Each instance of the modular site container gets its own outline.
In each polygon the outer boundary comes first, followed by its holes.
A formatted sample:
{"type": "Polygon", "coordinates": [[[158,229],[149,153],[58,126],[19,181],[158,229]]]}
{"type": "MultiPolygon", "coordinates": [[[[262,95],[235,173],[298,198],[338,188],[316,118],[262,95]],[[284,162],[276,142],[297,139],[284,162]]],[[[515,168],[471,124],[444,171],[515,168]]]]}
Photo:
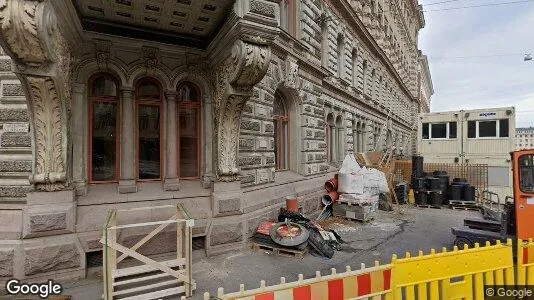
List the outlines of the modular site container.
{"type": "Polygon", "coordinates": [[[426,113],[420,115],[418,127],[418,153],[424,157],[424,161],[430,163],[481,164],[488,164],[488,190],[499,194],[502,200],[507,196],[511,196],[511,186],[512,180],[510,152],[514,150],[515,142],[515,107],[510,107],[426,113]]]}

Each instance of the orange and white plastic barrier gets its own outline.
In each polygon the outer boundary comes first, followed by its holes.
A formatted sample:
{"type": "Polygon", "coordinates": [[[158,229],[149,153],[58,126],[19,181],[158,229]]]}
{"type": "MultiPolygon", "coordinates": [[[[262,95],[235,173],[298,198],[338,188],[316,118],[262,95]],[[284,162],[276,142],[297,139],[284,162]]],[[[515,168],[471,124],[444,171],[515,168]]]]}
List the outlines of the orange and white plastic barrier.
{"type": "MultiPolygon", "coordinates": [[[[508,240],[505,245],[498,240],[494,246],[488,243],[483,247],[476,244],[474,248],[467,248],[467,244],[462,251],[455,247],[452,252],[444,248],[440,254],[433,249],[425,256],[421,250],[416,257],[407,252],[405,258],[398,258],[395,254],[390,265],[379,265],[377,261],[374,266],[368,269],[363,264],[360,270],[353,271],[347,266],[345,272],[337,274],[335,268],[330,275],[323,276],[317,271],[315,278],[305,279],[301,273],[297,281],[288,283],[282,276],[280,284],[266,287],[263,280],[258,289],[246,290],[242,283],[238,292],[225,294],[223,288],[219,288],[216,299],[221,300],[329,300],[384,299],[388,300],[463,299],[484,299],[484,285],[534,284],[534,242],[518,242],[518,281],[515,280],[512,241],[508,240]]],[[[209,293],[204,293],[204,300],[210,299],[209,293]]]]}
{"type": "MultiPolygon", "coordinates": [[[[355,299],[365,299],[383,295],[391,294],[391,265],[380,266],[377,261],[374,267],[370,268],[366,268],[362,263],[362,270],[353,271],[347,266],[346,271],[338,274],[334,268],[330,275],[322,276],[318,271],[315,278],[305,279],[301,273],[298,280],[287,284],[284,277],[281,278],[281,283],[277,285],[266,287],[264,281],[261,281],[260,288],[251,290],[245,290],[242,284],[239,292],[225,294],[223,289],[219,287],[217,299],[232,300],[332,300],[355,299]]],[[[204,299],[209,299],[209,294],[205,293],[204,299]]]]}

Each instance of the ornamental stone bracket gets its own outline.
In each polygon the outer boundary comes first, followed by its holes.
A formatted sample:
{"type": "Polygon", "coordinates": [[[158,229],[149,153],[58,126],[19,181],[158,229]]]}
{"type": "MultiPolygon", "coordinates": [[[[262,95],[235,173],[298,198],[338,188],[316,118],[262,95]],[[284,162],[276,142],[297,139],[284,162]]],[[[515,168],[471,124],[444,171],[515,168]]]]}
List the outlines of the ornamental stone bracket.
{"type": "Polygon", "coordinates": [[[231,56],[216,69],[215,76],[216,84],[214,100],[214,118],[217,161],[217,180],[227,182],[238,180],[239,170],[237,163],[238,141],[241,114],[245,104],[252,95],[254,85],[261,81],[265,75],[271,60],[271,50],[269,45],[265,41],[257,40],[239,40],[234,43],[231,56]]]}
{"type": "Polygon", "coordinates": [[[260,82],[266,74],[271,60],[271,43],[279,34],[278,25],[279,11],[278,2],[269,0],[255,0],[249,1],[239,0],[236,1],[227,21],[209,48],[214,74],[213,110],[214,130],[214,162],[217,181],[228,182],[238,181],[239,171],[237,160],[240,120],[243,107],[252,95],[254,86],[260,82]]]}
{"type": "Polygon", "coordinates": [[[68,164],[69,142],[69,134],[68,130],[70,105],[71,46],[66,42],[76,43],[75,33],[77,26],[66,23],[60,23],[56,14],[56,6],[63,5],[64,1],[42,0],[0,0],[0,43],[14,62],[14,70],[21,82],[25,91],[30,118],[32,142],[34,153],[32,172],[29,179],[36,189],[42,191],[58,191],[68,188],[70,179],[68,164]],[[69,32],[67,38],[59,28],[68,28],[69,32]]]}

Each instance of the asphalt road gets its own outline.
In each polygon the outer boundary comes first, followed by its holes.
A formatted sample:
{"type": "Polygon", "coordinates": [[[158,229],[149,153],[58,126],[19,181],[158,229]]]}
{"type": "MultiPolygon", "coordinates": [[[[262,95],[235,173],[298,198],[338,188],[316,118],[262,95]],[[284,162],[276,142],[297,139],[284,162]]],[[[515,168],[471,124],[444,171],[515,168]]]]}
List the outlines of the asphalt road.
{"type": "MultiPolygon", "coordinates": [[[[265,280],[267,285],[279,283],[280,277],[284,276],[287,282],[296,281],[300,272],[306,278],[315,276],[315,272],[320,270],[322,274],[330,274],[331,268],[336,268],[338,272],[343,272],[348,264],[354,269],[360,268],[361,263],[371,266],[377,259],[380,263],[388,263],[394,253],[403,258],[407,251],[415,255],[420,249],[429,254],[431,248],[435,248],[438,252],[443,247],[452,248],[453,237],[449,228],[456,226],[461,226],[464,218],[469,217],[480,216],[479,212],[444,209],[418,208],[403,206],[393,212],[380,212],[376,219],[366,224],[339,221],[329,225],[337,231],[348,244],[343,246],[342,251],[337,251],[332,259],[326,259],[309,255],[301,259],[291,258],[268,254],[263,251],[255,252],[251,250],[234,253],[230,253],[209,258],[197,258],[193,266],[193,277],[197,283],[197,290],[193,299],[202,299],[203,292],[209,292],[213,297],[220,286],[227,292],[237,291],[241,282],[247,289],[258,288],[261,280],[265,280]]],[[[86,280],[67,287],[64,294],[73,296],[74,300],[94,300],[99,299],[102,292],[102,283],[97,280],[86,280]]]]}

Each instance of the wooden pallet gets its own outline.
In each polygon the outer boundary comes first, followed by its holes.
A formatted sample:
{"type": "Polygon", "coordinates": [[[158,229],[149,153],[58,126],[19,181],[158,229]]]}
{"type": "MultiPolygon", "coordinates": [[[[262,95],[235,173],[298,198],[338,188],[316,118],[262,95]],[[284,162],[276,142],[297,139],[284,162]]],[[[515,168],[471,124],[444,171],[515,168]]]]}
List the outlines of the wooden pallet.
{"type": "Polygon", "coordinates": [[[308,250],[307,248],[303,250],[299,250],[280,247],[253,242],[252,245],[252,249],[255,251],[266,251],[271,253],[272,254],[293,258],[301,259],[307,254],[308,250]]]}
{"type": "Polygon", "coordinates": [[[354,218],[349,217],[345,217],[346,220],[362,222],[363,223],[367,223],[373,220],[374,220],[374,216],[369,216],[364,219],[354,218]]]}
{"type": "Polygon", "coordinates": [[[449,204],[451,205],[464,206],[477,206],[477,203],[474,201],[455,200],[449,200],[449,204]]]}
{"type": "Polygon", "coordinates": [[[443,208],[441,206],[437,206],[425,204],[426,205],[421,204],[417,204],[416,206],[422,208],[430,208],[439,209],[443,208]]]}
{"type": "Polygon", "coordinates": [[[454,210],[463,210],[467,211],[468,210],[479,211],[480,209],[481,208],[477,206],[465,205],[449,205],[450,208],[454,210]]]}

